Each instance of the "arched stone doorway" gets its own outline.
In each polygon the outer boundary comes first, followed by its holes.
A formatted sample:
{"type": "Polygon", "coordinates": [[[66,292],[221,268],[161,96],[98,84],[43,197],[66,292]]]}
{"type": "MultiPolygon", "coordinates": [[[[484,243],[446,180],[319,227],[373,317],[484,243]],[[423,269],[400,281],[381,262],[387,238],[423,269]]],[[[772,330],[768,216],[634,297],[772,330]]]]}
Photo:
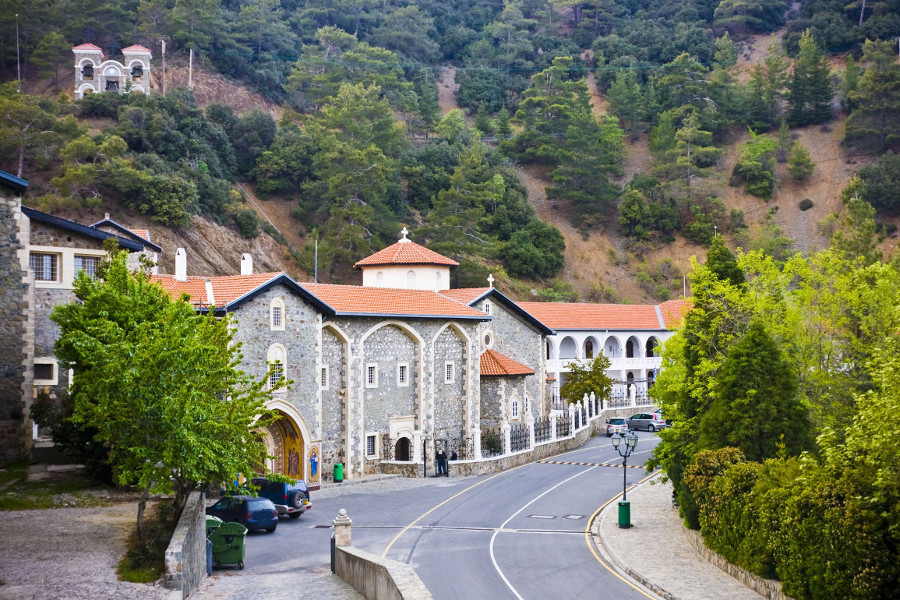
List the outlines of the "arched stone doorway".
{"type": "Polygon", "coordinates": [[[303,438],[302,429],[291,416],[280,410],[275,410],[276,414],[280,415],[279,419],[265,423],[260,427],[259,431],[266,446],[266,450],[270,457],[266,459],[266,467],[272,472],[288,476],[300,480],[306,480],[305,463],[305,442],[303,438]]]}
{"type": "Polygon", "coordinates": [[[400,437],[395,444],[394,457],[396,461],[410,461],[410,442],[408,438],[404,437],[400,437]]]}

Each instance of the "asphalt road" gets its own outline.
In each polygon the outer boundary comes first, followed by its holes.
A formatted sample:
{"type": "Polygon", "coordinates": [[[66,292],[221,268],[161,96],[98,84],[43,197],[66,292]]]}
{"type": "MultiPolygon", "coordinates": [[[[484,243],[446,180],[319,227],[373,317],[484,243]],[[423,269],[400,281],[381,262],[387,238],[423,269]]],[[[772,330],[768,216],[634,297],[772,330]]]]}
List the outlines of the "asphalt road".
{"type": "MultiPolygon", "coordinates": [[[[607,437],[595,437],[575,451],[491,475],[477,477],[430,480],[427,485],[413,485],[418,482],[391,480],[382,492],[375,486],[349,486],[336,496],[312,493],[313,508],[297,520],[283,519],[274,534],[258,533],[248,534],[246,568],[232,575],[260,576],[275,585],[279,574],[328,571],[331,524],[339,509],[344,508],[353,521],[352,546],[411,564],[436,600],[467,598],[513,599],[613,597],[617,599],[655,598],[621,579],[602,562],[585,532],[598,509],[623,491],[621,460],[607,437]],[[552,464],[566,462],[587,464],[552,464]]],[[[642,464],[657,441],[656,435],[638,431],[639,443],[628,465],[642,464]]],[[[648,475],[643,468],[630,468],[624,471],[629,486],[648,475]]]]}

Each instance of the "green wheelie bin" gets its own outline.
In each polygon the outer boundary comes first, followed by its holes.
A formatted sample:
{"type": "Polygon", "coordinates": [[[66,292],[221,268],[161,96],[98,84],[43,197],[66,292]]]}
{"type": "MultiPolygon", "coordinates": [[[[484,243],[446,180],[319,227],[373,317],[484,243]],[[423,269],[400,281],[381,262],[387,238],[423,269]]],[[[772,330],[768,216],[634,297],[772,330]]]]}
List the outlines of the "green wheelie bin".
{"type": "Polygon", "coordinates": [[[223,524],[223,520],[218,517],[211,515],[206,515],[206,532],[207,538],[210,538],[211,534],[219,527],[223,524]]]}
{"type": "Polygon", "coordinates": [[[238,523],[226,522],[214,530],[209,538],[212,544],[213,564],[217,567],[227,564],[237,565],[242,570],[244,566],[246,527],[238,523]]]}

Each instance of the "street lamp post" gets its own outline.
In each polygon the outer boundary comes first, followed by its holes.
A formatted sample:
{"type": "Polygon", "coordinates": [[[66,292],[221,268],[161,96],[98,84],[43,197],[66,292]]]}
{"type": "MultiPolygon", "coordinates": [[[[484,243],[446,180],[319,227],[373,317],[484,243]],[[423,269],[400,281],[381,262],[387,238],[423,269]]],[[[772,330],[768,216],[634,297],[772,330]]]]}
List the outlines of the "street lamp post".
{"type": "Polygon", "coordinates": [[[613,446],[618,452],[623,459],[623,494],[622,501],[619,502],[618,525],[621,528],[631,528],[630,515],[630,504],[627,500],[627,484],[626,480],[627,472],[627,459],[635,450],[637,443],[637,436],[630,431],[624,435],[617,433],[612,437],[612,442],[613,446]],[[622,444],[623,439],[625,443],[622,444]]]}

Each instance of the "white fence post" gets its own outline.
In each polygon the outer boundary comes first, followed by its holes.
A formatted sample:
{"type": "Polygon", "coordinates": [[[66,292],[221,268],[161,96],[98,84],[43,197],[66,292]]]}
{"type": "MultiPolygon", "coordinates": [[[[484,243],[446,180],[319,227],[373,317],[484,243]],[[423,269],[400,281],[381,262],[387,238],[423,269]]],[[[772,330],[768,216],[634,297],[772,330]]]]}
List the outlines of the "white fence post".
{"type": "Polygon", "coordinates": [[[529,432],[529,449],[534,449],[536,444],[535,433],[535,420],[533,415],[529,414],[527,420],[527,424],[529,432]]]}
{"type": "Polygon", "coordinates": [[[557,414],[551,414],[550,417],[551,432],[550,439],[551,441],[555,441],[557,438],[557,414]]]}
{"type": "Polygon", "coordinates": [[[572,436],[574,437],[575,431],[575,406],[571,404],[569,406],[568,416],[570,424],[570,431],[572,436]]]}
{"type": "Polygon", "coordinates": [[[507,455],[511,453],[511,438],[510,434],[511,430],[509,423],[505,423],[501,428],[503,440],[503,454],[507,455]]]}
{"type": "Polygon", "coordinates": [[[592,405],[593,409],[592,413],[595,418],[599,416],[599,412],[596,397],[594,392],[592,391],[590,395],[590,401],[592,405]]]}

